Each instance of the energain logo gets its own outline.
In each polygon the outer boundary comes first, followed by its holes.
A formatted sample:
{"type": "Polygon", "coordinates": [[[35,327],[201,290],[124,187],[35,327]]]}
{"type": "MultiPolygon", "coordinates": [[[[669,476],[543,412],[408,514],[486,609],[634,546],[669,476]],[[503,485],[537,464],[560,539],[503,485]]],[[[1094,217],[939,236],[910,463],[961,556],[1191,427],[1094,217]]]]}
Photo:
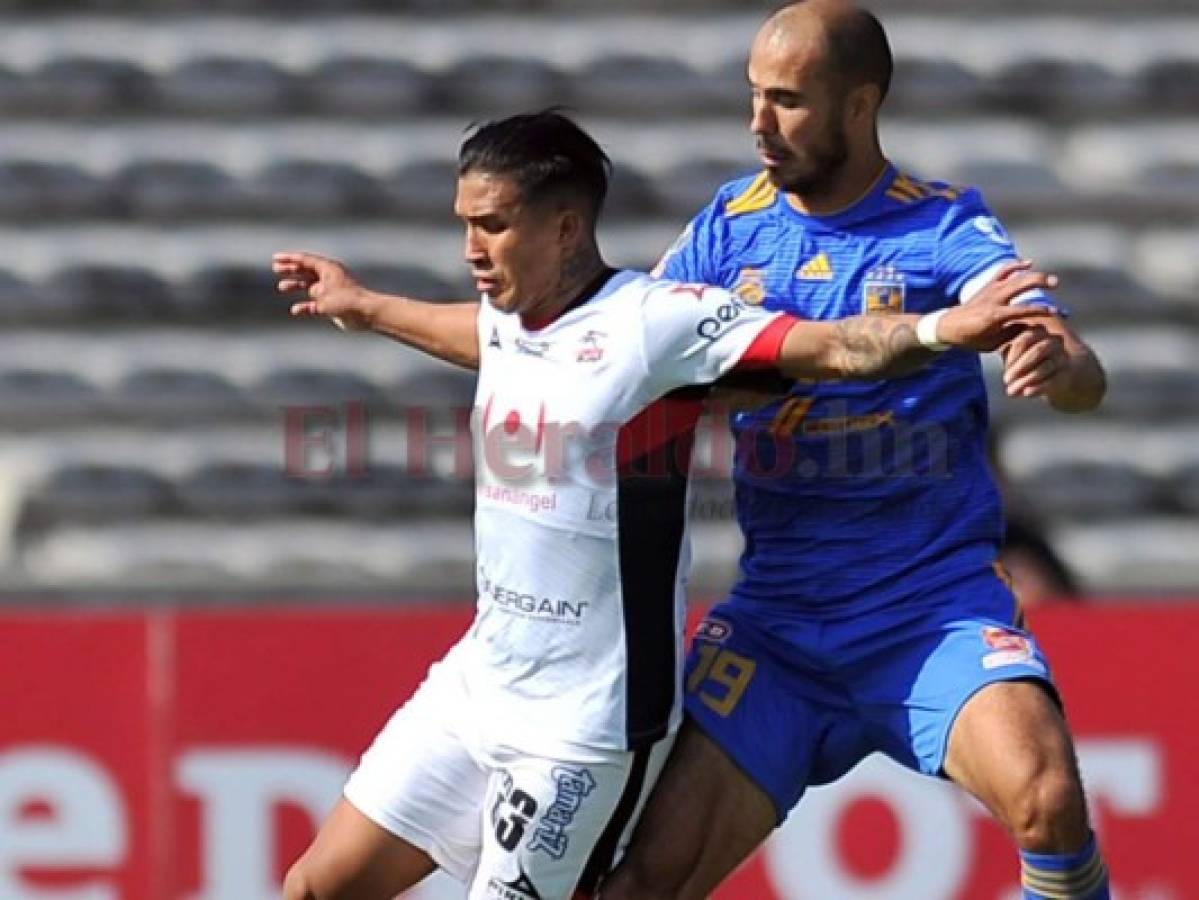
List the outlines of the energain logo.
{"type": "Polygon", "coordinates": [[[695,635],[695,639],[719,643],[728,639],[733,631],[732,626],[724,621],[712,618],[706,618],[698,625],[695,635]]]}

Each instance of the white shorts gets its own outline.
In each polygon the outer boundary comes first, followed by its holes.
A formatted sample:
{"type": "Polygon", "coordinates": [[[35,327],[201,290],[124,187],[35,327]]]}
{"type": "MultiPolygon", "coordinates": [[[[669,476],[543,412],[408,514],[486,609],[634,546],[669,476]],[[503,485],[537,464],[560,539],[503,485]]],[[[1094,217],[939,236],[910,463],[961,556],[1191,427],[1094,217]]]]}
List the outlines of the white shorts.
{"type": "Polygon", "coordinates": [[[445,871],[469,885],[469,900],[563,900],[590,895],[622,851],[672,743],[673,735],[640,751],[591,750],[577,759],[549,759],[504,747],[488,746],[475,727],[476,721],[452,652],[432,667],[422,687],[389,720],[365,754],[343,790],[347,801],[377,824],[428,854],[445,871]]]}

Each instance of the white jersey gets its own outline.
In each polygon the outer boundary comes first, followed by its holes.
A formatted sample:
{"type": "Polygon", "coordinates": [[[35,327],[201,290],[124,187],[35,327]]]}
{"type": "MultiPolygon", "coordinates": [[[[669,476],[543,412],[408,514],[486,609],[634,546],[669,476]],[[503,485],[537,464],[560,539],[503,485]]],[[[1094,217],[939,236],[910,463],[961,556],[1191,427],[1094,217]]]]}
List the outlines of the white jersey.
{"type": "Polygon", "coordinates": [[[680,718],[684,581],[689,562],[686,529],[687,471],[697,398],[685,410],[691,421],[681,424],[678,402],[664,396],[683,386],[709,383],[733,369],[756,341],[755,352],[780,337],[788,323],[717,288],[663,281],[628,271],[614,274],[597,293],[539,330],[525,330],[519,316],[496,311],[484,298],[478,319],[481,360],[473,423],[477,488],[476,529],[478,607],[475,621],[460,645],[471,703],[491,742],[553,757],[588,749],[637,749],[676,728],[680,718]]]}

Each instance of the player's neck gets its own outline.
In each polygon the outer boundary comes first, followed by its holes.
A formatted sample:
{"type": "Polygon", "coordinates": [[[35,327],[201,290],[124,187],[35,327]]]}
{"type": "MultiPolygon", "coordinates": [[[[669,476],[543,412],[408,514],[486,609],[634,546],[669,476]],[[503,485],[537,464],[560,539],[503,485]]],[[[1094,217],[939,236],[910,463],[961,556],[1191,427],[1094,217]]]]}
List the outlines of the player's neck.
{"type": "Polygon", "coordinates": [[[787,192],[786,197],[789,204],[801,213],[813,216],[832,216],[848,210],[866,197],[876,186],[888,167],[888,162],[879,149],[875,150],[857,159],[851,158],[839,172],[821,190],[802,193],[787,192]]]}
{"type": "Polygon", "coordinates": [[[529,330],[537,330],[551,323],[570,309],[590,299],[606,282],[612,271],[602,258],[597,247],[592,244],[563,259],[557,284],[550,297],[530,310],[521,313],[522,325],[529,330]]]}

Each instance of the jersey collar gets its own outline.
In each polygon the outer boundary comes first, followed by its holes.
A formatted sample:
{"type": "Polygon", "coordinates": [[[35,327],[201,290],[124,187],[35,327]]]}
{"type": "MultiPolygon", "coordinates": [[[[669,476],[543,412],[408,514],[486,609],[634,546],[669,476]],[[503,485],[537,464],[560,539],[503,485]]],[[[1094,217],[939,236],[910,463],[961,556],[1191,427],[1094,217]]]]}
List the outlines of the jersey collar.
{"type": "Polygon", "coordinates": [[[552,317],[527,321],[521,318],[521,326],[525,332],[534,332],[545,329],[575,309],[580,307],[593,300],[598,299],[611,293],[626,282],[634,273],[605,266],[603,270],[565,307],[552,317]]]}
{"type": "Polygon", "coordinates": [[[846,207],[832,213],[816,215],[807,213],[797,208],[793,203],[790,194],[782,192],[782,205],[789,214],[798,218],[811,227],[832,230],[848,225],[876,211],[883,197],[897,175],[897,169],[888,161],[878,176],[861,196],[846,207]]]}

